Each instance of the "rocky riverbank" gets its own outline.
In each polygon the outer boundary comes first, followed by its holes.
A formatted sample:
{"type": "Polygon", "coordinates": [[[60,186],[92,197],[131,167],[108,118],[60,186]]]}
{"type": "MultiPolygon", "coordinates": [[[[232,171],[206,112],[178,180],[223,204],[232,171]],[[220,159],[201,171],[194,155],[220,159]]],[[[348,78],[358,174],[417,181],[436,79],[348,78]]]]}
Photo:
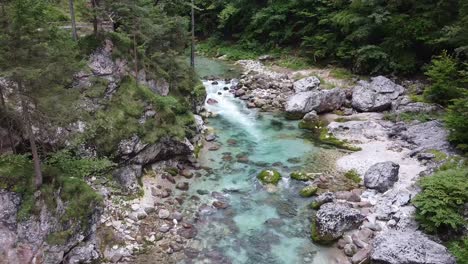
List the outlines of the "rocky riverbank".
{"type": "Polygon", "coordinates": [[[316,197],[313,206],[318,210],[314,218],[311,231],[313,240],[318,243],[331,244],[336,248],[334,259],[335,263],[449,263],[456,263],[444,246],[420,232],[418,224],[414,219],[415,209],[410,200],[420,191],[416,183],[420,177],[431,174],[443,161],[436,159],[436,153],[448,158],[454,154],[447,140],[447,132],[441,123],[437,120],[426,122],[413,121],[408,123],[387,121],[387,116],[405,113],[433,113],[441,110],[440,106],[411,101],[406,88],[382,76],[372,78],[368,81],[342,82],[331,80],[334,85],[321,89],[320,79],[309,72],[309,76],[304,77],[303,72],[283,71],[278,72],[255,61],[239,61],[245,70],[238,84],[232,92],[238,97],[246,101],[248,106],[266,111],[284,111],[290,119],[299,119],[303,118],[308,127],[316,130],[327,123],[326,128],[330,136],[358,147],[359,151],[349,153],[336,160],[336,170],[346,173],[353,171],[360,179],[360,187],[352,190],[336,192],[326,192],[316,197]],[[324,114],[317,118],[310,118],[318,114],[324,114]]]}

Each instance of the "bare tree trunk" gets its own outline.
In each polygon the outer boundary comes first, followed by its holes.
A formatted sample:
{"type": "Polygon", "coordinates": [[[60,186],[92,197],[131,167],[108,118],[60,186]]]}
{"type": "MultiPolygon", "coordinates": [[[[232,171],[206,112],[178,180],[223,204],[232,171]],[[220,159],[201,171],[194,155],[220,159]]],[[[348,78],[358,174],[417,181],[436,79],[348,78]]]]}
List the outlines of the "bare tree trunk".
{"type": "Polygon", "coordinates": [[[98,2],[97,0],[91,0],[91,2],[93,9],[93,25],[94,35],[97,36],[98,36],[98,18],[97,14],[98,2]]]}
{"type": "Polygon", "coordinates": [[[23,119],[25,120],[24,124],[29,141],[31,149],[31,153],[33,158],[35,177],[35,184],[37,190],[42,186],[43,180],[40,157],[39,156],[36,143],[34,134],[32,128],[31,116],[30,116],[28,104],[24,99],[22,81],[18,81],[18,86],[20,93],[20,100],[22,108],[23,119]]]}
{"type": "MultiPolygon", "coordinates": [[[[13,154],[16,154],[15,144],[13,138],[11,128],[11,122],[8,122],[7,128],[8,136],[9,141],[11,149],[13,154]]],[[[2,108],[5,110],[6,113],[7,109],[5,99],[3,93],[3,87],[4,86],[0,85],[0,96],[2,108]]]]}
{"type": "Polygon", "coordinates": [[[194,69],[195,67],[195,23],[194,4],[194,0],[191,0],[191,32],[192,36],[191,43],[191,58],[190,63],[192,68],[194,69]]]}
{"type": "Polygon", "coordinates": [[[75,42],[78,38],[76,24],[75,14],[74,5],[74,0],[69,0],[69,4],[70,14],[72,26],[72,37],[75,42]]]}

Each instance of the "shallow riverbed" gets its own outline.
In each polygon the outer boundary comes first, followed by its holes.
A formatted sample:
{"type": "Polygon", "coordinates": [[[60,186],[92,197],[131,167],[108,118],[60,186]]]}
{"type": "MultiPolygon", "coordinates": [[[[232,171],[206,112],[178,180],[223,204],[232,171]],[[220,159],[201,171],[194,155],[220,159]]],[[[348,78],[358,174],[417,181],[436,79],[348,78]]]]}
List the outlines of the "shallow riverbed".
{"type": "Polygon", "coordinates": [[[227,89],[234,84],[221,81],[216,84],[206,80],[205,84],[209,98],[215,99],[218,103],[213,105],[206,105],[208,111],[215,113],[216,117],[208,119],[208,125],[217,137],[216,142],[207,144],[200,152],[199,161],[202,166],[209,169],[193,182],[189,192],[202,200],[188,201],[187,207],[197,208],[198,219],[196,223],[198,234],[190,246],[200,253],[186,259],[185,263],[305,263],[324,264],[328,263],[325,249],[313,244],[310,238],[310,219],[313,211],[308,207],[311,200],[299,196],[298,192],[306,184],[289,179],[289,173],[304,166],[307,159],[319,150],[312,142],[305,138],[304,131],[297,128],[297,122],[286,121],[283,117],[268,113],[260,113],[246,108],[243,102],[233,97],[227,89]],[[260,171],[268,168],[277,169],[284,176],[277,186],[262,186],[256,177],[260,171]],[[230,205],[225,209],[215,209],[212,205],[213,201],[220,201],[230,205]],[[215,151],[209,149],[213,144],[219,145],[219,149],[215,151]]]}

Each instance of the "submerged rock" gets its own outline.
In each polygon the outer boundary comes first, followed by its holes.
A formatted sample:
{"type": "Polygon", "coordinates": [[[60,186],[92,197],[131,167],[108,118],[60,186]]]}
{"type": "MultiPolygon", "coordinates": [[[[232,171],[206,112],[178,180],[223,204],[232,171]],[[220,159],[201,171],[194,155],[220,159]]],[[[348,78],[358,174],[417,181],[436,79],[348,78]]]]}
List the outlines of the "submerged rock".
{"type": "Polygon", "coordinates": [[[371,254],[371,263],[382,264],[455,264],[456,262],[454,258],[443,245],[441,245],[429,239],[421,233],[416,231],[406,231],[389,230],[377,236],[373,242],[373,248],[371,254]]]}
{"type": "Polygon", "coordinates": [[[364,176],[364,184],[367,188],[374,189],[380,192],[384,192],[391,188],[394,184],[399,179],[398,175],[400,166],[393,162],[389,161],[375,164],[368,169],[364,176]]]}
{"type": "Polygon", "coordinates": [[[340,238],[344,232],[356,228],[364,221],[365,217],[357,209],[353,209],[349,204],[343,203],[327,203],[322,205],[314,218],[311,229],[313,241],[324,244],[330,243],[340,238]]]}
{"type": "Polygon", "coordinates": [[[310,178],[306,173],[302,172],[295,171],[290,174],[290,177],[295,180],[302,181],[306,181],[310,180],[310,178]]]}
{"type": "Polygon", "coordinates": [[[276,170],[264,170],[260,172],[257,177],[263,184],[276,184],[281,180],[281,176],[279,172],[276,170]]]}
{"type": "Polygon", "coordinates": [[[300,190],[299,194],[303,197],[310,197],[316,194],[317,190],[318,190],[317,186],[311,185],[309,186],[307,186],[300,190]]]}

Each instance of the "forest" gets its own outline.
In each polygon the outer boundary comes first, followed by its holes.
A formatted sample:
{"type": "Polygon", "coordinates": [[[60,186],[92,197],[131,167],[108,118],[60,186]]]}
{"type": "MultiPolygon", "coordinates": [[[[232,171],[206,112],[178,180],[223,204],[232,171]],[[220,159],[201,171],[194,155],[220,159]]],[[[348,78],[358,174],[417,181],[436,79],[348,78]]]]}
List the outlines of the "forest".
{"type": "MultiPolygon", "coordinates": [[[[304,197],[311,220],[294,222],[299,213],[290,211],[264,219],[257,215],[250,216],[272,229],[277,217],[283,225],[307,225],[307,242],[321,244],[318,221],[321,205],[335,204],[341,191],[351,196],[368,192],[367,171],[322,168],[305,152],[296,156],[273,156],[279,161],[263,160],[255,148],[285,140],[302,140],[305,132],[315,151],[337,150],[339,154],[324,159],[323,163],[333,160],[333,167],[340,157],[367,150],[358,136],[337,132],[341,124],[365,122],[363,130],[370,129],[374,141],[384,133],[386,142],[402,144],[385,149],[388,159],[407,155],[399,161],[413,160],[420,171],[405,171],[406,175],[415,174],[407,203],[397,209],[411,207],[419,231],[428,234],[450,254],[444,264],[467,263],[468,139],[468,0],[0,0],[0,196],[5,216],[0,216],[0,235],[15,237],[15,242],[0,241],[0,258],[15,256],[6,261],[22,263],[147,263],[156,253],[159,263],[181,263],[191,257],[182,248],[199,233],[207,244],[216,237],[196,222],[205,211],[229,208],[229,196],[233,201],[231,207],[239,206],[235,201],[248,201],[262,208],[258,214],[304,206],[290,203],[304,197]],[[356,106],[357,91],[373,85],[376,79],[386,81],[371,94],[389,102],[368,111],[356,106]],[[407,134],[428,123],[431,131],[422,131],[441,140],[444,144],[427,147],[407,134]],[[197,71],[204,63],[227,67],[236,78],[212,75],[200,76],[197,71]],[[289,105],[306,95],[312,98],[301,106],[319,105],[299,113],[299,121],[287,119],[289,105]],[[282,191],[288,194],[286,201],[264,199],[282,191]],[[204,176],[217,184],[191,190],[188,185],[203,186],[204,176]],[[155,200],[149,209],[142,204],[149,195],[155,200]],[[255,180],[254,190],[243,189],[242,181],[251,184],[255,180]],[[219,178],[237,176],[230,186],[219,178]],[[38,233],[36,240],[29,239],[24,230],[38,233]],[[292,178],[291,186],[284,187],[281,178],[292,178]],[[409,110],[399,110],[400,105],[413,107],[409,110]],[[183,207],[185,200],[196,205],[183,207]],[[41,232],[33,226],[47,226],[41,232]],[[139,224],[153,227],[149,232],[139,224]],[[190,64],[191,51],[196,63],[190,64]],[[17,245],[27,245],[25,252],[17,245]]],[[[215,248],[216,254],[199,249],[198,256],[224,263],[247,263],[242,257],[262,263],[287,263],[249,250],[237,256],[229,256],[226,248],[215,248]]],[[[363,254],[370,263],[407,263],[375,259],[367,246],[381,230],[369,228],[373,232],[364,244],[352,242],[342,247],[347,263],[356,263],[354,257],[363,254]]],[[[259,242],[242,233],[244,226],[234,221],[245,208],[223,210],[221,219],[236,227],[226,227],[241,248],[259,242]]],[[[379,223],[393,230],[392,220],[402,222],[399,211],[379,223]]],[[[270,235],[285,245],[290,234],[273,236],[262,228],[256,236],[270,235]]],[[[275,155],[290,155],[295,145],[284,143],[275,155]]],[[[357,228],[348,228],[332,241],[337,248],[344,239],[343,234],[357,228]]],[[[366,197],[362,195],[348,203],[357,208],[363,204],[366,197]]],[[[385,199],[385,195],[375,191],[375,199],[385,199]]],[[[274,243],[265,247],[274,255],[274,243]]]]}

